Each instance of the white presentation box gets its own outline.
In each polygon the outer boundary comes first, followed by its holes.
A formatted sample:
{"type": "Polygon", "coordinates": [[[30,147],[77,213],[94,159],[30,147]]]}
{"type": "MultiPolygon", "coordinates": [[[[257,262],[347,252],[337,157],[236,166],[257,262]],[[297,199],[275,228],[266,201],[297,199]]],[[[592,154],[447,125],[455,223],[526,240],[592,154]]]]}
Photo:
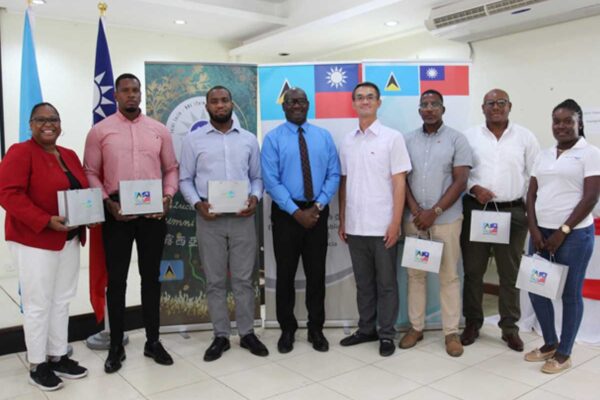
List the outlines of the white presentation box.
{"type": "Polygon", "coordinates": [[[225,181],[208,181],[208,201],[211,206],[210,212],[214,213],[236,213],[246,208],[247,207],[248,193],[248,180],[227,180],[225,181]]]}
{"type": "Polygon", "coordinates": [[[105,221],[102,191],[100,188],[91,188],[89,189],[80,189],[57,192],[59,215],[65,218],[65,225],[69,227],[92,224],[105,221]]]}
{"type": "Polygon", "coordinates": [[[162,180],[157,179],[155,180],[141,180],[119,181],[119,198],[122,215],[133,215],[163,213],[163,203],[162,180]]]}

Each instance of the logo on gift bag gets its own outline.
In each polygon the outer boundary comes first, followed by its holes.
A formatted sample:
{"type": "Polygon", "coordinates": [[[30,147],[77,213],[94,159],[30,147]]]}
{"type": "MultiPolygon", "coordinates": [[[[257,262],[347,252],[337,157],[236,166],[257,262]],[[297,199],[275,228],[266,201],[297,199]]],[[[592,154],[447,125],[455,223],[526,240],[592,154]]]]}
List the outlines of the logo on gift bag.
{"type": "Polygon", "coordinates": [[[415,261],[419,263],[428,263],[429,259],[430,253],[427,251],[416,249],[415,252],[415,261]]]}
{"type": "Polygon", "coordinates": [[[134,192],[134,197],[135,205],[139,205],[150,204],[151,202],[151,195],[150,191],[144,191],[142,192],[134,192]]]}
{"type": "Polygon", "coordinates": [[[482,230],[483,235],[497,235],[498,233],[498,224],[496,223],[492,223],[484,222],[483,225],[483,232],[482,230]]]}
{"type": "Polygon", "coordinates": [[[234,198],[235,194],[236,193],[232,190],[230,190],[226,192],[226,197],[230,199],[234,198]]]}
{"type": "Polygon", "coordinates": [[[93,205],[92,199],[86,199],[82,204],[84,208],[91,209],[93,205]]]}
{"type": "Polygon", "coordinates": [[[539,271],[535,269],[532,269],[532,272],[530,278],[530,282],[534,284],[541,285],[543,286],[545,284],[548,274],[547,272],[539,271]]]}

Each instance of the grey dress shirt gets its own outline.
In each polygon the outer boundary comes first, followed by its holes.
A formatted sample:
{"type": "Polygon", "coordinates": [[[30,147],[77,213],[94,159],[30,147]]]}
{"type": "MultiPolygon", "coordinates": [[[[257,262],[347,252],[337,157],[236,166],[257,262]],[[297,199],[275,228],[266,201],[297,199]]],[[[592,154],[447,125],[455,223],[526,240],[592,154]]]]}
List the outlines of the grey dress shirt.
{"type": "MultiPolygon", "coordinates": [[[[443,124],[438,131],[429,135],[421,127],[405,135],[406,146],[408,150],[413,168],[408,177],[408,183],[414,198],[423,209],[430,209],[436,204],[453,182],[452,172],[454,167],[465,166],[472,167],[472,151],[466,137],[460,132],[443,124]]],[[[459,199],[440,216],[436,219],[435,224],[444,224],[453,222],[462,215],[462,203],[459,199]]],[[[410,211],[407,207],[405,214],[405,219],[410,219],[410,211]]]]}

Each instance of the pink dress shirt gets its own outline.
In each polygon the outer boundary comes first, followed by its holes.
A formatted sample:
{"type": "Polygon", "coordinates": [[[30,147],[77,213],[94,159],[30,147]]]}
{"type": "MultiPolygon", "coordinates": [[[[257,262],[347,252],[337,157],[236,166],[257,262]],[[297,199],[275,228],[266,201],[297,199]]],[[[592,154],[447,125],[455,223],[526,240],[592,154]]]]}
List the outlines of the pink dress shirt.
{"type": "Polygon", "coordinates": [[[102,188],[104,199],[110,194],[118,192],[120,180],[162,179],[163,185],[163,194],[172,196],[178,191],[178,180],[179,174],[177,161],[170,132],[163,124],[141,113],[137,118],[131,121],[118,111],[94,126],[90,131],[86,140],[84,158],[84,169],[91,187],[102,188]]]}

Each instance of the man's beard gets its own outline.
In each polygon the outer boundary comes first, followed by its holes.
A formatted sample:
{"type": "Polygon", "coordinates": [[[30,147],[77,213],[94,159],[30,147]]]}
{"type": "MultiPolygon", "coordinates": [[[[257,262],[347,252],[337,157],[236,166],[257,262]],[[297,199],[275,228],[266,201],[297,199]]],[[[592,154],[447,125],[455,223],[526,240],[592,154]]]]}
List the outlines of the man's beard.
{"type": "Polygon", "coordinates": [[[222,116],[218,116],[210,112],[208,112],[210,119],[218,123],[226,123],[230,121],[232,117],[233,110],[230,111],[230,112],[222,116]]]}

